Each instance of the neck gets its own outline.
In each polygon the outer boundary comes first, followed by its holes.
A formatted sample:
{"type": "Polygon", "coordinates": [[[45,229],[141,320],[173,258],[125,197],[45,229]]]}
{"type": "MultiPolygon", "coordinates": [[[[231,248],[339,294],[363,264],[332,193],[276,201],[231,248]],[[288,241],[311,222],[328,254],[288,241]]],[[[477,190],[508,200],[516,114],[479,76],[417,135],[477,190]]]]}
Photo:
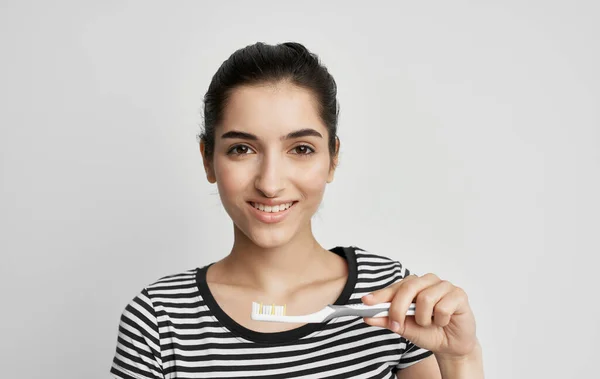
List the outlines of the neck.
{"type": "Polygon", "coordinates": [[[317,242],[313,235],[309,224],[307,229],[296,236],[291,241],[284,245],[271,248],[260,247],[247,238],[235,225],[235,236],[234,245],[230,254],[222,261],[236,284],[254,288],[261,291],[277,292],[284,293],[324,277],[325,273],[332,270],[327,265],[331,258],[328,251],[317,242]]]}

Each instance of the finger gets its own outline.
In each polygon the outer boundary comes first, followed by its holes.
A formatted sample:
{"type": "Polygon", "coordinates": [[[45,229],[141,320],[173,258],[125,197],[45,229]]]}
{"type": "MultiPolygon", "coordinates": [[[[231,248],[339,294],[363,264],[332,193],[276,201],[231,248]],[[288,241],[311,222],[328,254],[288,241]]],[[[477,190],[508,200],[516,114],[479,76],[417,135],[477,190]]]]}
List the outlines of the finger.
{"type": "Polygon", "coordinates": [[[404,323],[408,309],[413,301],[422,290],[440,282],[441,281],[435,274],[427,274],[425,275],[411,280],[405,283],[398,288],[390,306],[388,317],[390,318],[390,329],[397,332],[397,326],[395,327],[394,322],[398,323],[401,330],[404,323]]]}
{"type": "Polygon", "coordinates": [[[385,288],[378,290],[366,295],[361,298],[364,304],[368,305],[372,305],[387,302],[391,302],[398,288],[406,282],[418,278],[414,275],[409,275],[403,279],[385,288]]]}
{"type": "Polygon", "coordinates": [[[384,328],[388,328],[388,317],[366,317],[368,318],[363,318],[364,322],[369,325],[384,328]]]}
{"type": "Polygon", "coordinates": [[[416,298],[415,320],[417,324],[426,327],[432,324],[432,315],[434,315],[434,308],[441,299],[453,291],[454,287],[450,282],[443,280],[419,292],[416,298]]]}
{"type": "Polygon", "coordinates": [[[453,315],[462,313],[468,301],[466,294],[460,287],[454,287],[452,291],[442,298],[434,307],[434,324],[443,327],[447,326],[450,322],[453,315]]]}

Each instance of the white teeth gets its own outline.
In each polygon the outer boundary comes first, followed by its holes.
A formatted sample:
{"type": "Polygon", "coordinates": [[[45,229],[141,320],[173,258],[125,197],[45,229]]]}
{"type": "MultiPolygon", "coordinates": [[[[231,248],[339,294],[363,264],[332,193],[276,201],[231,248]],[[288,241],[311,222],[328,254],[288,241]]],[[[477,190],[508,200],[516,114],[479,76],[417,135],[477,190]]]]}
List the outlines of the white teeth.
{"type": "Polygon", "coordinates": [[[251,203],[253,207],[254,207],[264,212],[273,213],[280,212],[289,209],[293,204],[294,203],[289,203],[272,206],[265,205],[258,203],[251,203]]]}

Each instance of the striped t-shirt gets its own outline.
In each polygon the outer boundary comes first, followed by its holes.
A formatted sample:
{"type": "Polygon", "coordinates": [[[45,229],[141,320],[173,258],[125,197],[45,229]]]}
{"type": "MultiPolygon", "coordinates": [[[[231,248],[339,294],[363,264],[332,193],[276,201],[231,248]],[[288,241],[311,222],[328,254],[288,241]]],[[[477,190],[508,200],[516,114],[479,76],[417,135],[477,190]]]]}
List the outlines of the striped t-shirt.
{"type": "MultiPolygon", "coordinates": [[[[116,351],[110,372],[117,378],[245,378],[276,379],[299,378],[394,378],[396,372],[431,355],[430,351],[420,348],[401,336],[387,329],[368,325],[359,317],[350,316],[335,318],[322,324],[307,324],[292,330],[270,333],[257,332],[246,328],[232,320],[217,304],[206,283],[207,266],[164,277],[143,289],[125,308],[120,319],[116,351]]],[[[356,247],[336,247],[330,250],[346,259],[349,274],[344,289],[335,304],[362,304],[361,296],[393,284],[409,274],[409,270],[390,258],[372,254],[356,247]]]]}

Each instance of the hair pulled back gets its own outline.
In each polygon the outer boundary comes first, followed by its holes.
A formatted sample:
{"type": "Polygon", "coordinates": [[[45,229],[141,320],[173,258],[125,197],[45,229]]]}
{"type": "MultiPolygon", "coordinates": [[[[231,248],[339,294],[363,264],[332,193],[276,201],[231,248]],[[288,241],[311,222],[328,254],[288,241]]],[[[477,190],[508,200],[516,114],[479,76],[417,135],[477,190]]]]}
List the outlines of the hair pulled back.
{"type": "Polygon", "coordinates": [[[339,113],[339,105],[337,101],[337,89],[336,82],[325,66],[320,63],[318,56],[312,53],[300,43],[290,42],[274,45],[258,42],[235,51],[227,60],[225,60],[214,75],[204,98],[204,128],[198,136],[199,141],[203,141],[205,145],[205,155],[212,162],[215,142],[215,131],[222,120],[225,109],[232,91],[238,87],[246,85],[256,85],[286,81],[311,91],[315,97],[320,117],[326,126],[328,133],[328,145],[331,158],[336,154],[337,125],[339,113]]]}

